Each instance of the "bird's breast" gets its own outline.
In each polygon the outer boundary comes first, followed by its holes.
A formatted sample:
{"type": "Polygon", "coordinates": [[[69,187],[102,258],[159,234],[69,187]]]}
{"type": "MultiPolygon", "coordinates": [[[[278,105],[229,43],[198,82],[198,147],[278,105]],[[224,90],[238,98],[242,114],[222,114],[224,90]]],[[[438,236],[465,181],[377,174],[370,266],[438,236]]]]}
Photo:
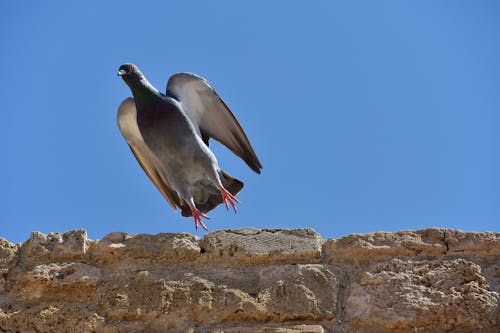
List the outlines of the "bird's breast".
{"type": "Polygon", "coordinates": [[[161,105],[155,108],[150,108],[146,110],[138,110],[137,115],[137,121],[138,127],[148,148],[152,151],[162,160],[182,161],[186,164],[198,162],[197,160],[205,158],[204,145],[194,129],[188,118],[179,110],[174,107],[172,108],[161,105]]]}

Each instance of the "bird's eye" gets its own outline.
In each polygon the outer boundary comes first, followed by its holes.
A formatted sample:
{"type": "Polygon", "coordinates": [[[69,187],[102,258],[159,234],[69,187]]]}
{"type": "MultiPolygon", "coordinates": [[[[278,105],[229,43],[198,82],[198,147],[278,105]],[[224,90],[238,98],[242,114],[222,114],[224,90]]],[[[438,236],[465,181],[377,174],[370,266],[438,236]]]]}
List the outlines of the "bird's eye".
{"type": "Polygon", "coordinates": [[[129,70],[130,71],[134,71],[135,69],[134,65],[130,65],[129,70]]]}

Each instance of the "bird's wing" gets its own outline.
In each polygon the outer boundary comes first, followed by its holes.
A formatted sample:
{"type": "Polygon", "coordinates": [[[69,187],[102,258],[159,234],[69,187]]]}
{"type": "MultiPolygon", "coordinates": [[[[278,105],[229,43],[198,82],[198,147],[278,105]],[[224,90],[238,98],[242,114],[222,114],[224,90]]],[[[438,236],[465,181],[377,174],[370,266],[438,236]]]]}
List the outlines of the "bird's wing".
{"type": "Polygon", "coordinates": [[[163,170],[157,158],[146,145],[138,128],[136,117],[136,107],[133,97],[128,97],[119,106],[117,118],[118,126],[123,136],[129,145],[131,150],[144,171],[173,209],[176,211],[177,207],[181,207],[181,203],[176,191],[174,191],[168,182],[163,170]]]}
{"type": "Polygon", "coordinates": [[[232,152],[243,159],[251,169],[260,174],[262,166],[247,137],[243,129],[233,114],[225,103],[219,96],[210,84],[203,78],[194,74],[188,73],[179,73],[172,76],[167,83],[167,95],[176,99],[182,104],[184,110],[199,132],[205,142],[208,143],[208,138],[211,137],[228,147],[232,152]]]}

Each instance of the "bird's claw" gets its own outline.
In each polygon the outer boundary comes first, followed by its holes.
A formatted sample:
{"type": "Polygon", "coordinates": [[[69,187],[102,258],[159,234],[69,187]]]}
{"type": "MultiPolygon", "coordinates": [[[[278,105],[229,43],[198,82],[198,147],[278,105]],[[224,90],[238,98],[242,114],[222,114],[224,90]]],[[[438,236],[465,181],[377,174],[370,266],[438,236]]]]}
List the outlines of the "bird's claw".
{"type": "Polygon", "coordinates": [[[204,230],[208,231],[208,229],[204,223],[201,219],[201,217],[205,218],[206,219],[211,219],[207,215],[201,212],[197,209],[196,208],[192,208],[192,214],[194,219],[196,232],[198,229],[198,225],[200,225],[204,230]]]}
{"type": "Polygon", "coordinates": [[[221,189],[221,193],[223,200],[224,205],[225,203],[226,209],[229,209],[228,203],[231,205],[235,213],[237,211],[235,203],[239,203],[239,200],[233,196],[230,192],[223,187],[221,189]]]}

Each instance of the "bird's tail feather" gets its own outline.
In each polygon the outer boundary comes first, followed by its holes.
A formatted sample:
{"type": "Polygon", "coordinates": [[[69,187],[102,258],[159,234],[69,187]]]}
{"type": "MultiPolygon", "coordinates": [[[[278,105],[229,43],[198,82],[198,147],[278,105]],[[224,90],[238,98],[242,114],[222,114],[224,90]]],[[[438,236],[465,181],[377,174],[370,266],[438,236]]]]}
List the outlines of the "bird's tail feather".
{"type": "MultiPolygon", "coordinates": [[[[244,183],[221,170],[219,174],[223,185],[232,195],[236,195],[243,187],[244,183]]],[[[202,203],[195,202],[197,209],[204,213],[206,213],[223,203],[223,199],[221,194],[220,194],[217,189],[214,193],[210,194],[208,200],[202,203]]],[[[182,216],[188,217],[192,215],[189,205],[185,204],[181,206],[182,216]]]]}
{"type": "MultiPolygon", "coordinates": [[[[221,180],[223,184],[224,188],[226,188],[232,195],[236,195],[243,187],[244,183],[237,179],[231,176],[225,172],[221,170],[221,180]]],[[[221,199],[222,201],[222,197],[221,195],[221,199]]]]}

